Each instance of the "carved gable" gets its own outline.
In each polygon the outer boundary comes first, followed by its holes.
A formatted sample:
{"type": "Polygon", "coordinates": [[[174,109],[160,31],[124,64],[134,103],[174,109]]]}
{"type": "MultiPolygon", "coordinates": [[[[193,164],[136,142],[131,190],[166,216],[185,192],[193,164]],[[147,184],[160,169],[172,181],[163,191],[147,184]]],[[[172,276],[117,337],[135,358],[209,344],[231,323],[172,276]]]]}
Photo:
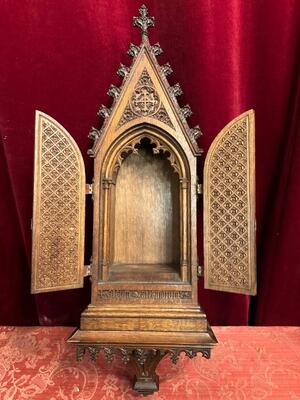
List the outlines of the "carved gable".
{"type": "Polygon", "coordinates": [[[199,126],[191,129],[187,123],[187,119],[192,113],[190,106],[186,104],[183,108],[179,106],[176,97],[182,94],[182,89],[178,83],[172,87],[169,84],[166,77],[173,71],[168,63],[162,66],[159,65],[155,57],[163,52],[158,44],[150,45],[148,38],[144,36],[141,46],[131,45],[128,54],[133,57],[133,62],[130,68],[121,64],[117,74],[123,77],[123,82],[120,88],[113,85],[109,87],[108,94],[114,98],[111,109],[103,105],[99,109],[98,115],[104,119],[102,127],[99,131],[93,127],[90,133],[90,137],[95,140],[94,146],[90,151],[90,155],[95,156],[103,142],[103,138],[107,135],[111,135],[108,139],[112,141],[123,132],[135,125],[145,123],[157,126],[166,131],[184,147],[188,151],[195,156],[201,153],[196,140],[201,133],[199,126]]]}
{"type": "Polygon", "coordinates": [[[118,128],[130,121],[139,117],[144,116],[151,117],[156,119],[168,125],[174,130],[174,127],[163,104],[162,103],[159,95],[155,89],[152,81],[146,69],[144,69],[142,73],[128,102],[121,118],[118,124],[118,128]]]}

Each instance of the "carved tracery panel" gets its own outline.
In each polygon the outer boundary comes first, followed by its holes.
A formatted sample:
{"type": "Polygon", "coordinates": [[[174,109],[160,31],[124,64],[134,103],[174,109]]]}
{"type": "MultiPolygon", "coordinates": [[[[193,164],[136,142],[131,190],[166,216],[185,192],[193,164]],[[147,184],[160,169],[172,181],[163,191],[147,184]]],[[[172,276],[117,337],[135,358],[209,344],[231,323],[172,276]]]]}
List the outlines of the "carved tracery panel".
{"type": "Polygon", "coordinates": [[[126,156],[131,153],[138,154],[141,143],[144,140],[148,141],[152,146],[152,150],[153,154],[164,153],[174,171],[180,176],[182,175],[182,172],[176,156],[174,153],[166,143],[161,141],[157,138],[149,134],[143,134],[134,138],[130,141],[123,147],[118,152],[113,170],[116,173],[119,169],[126,156]]]}
{"type": "Polygon", "coordinates": [[[36,121],[36,142],[33,226],[33,257],[32,292],[39,292],[79,287],[83,285],[84,243],[85,186],[85,175],[82,157],[76,143],[64,128],[53,119],[45,114],[37,112],[36,121]]]}
{"type": "Polygon", "coordinates": [[[154,118],[164,123],[172,128],[174,128],[172,123],[164,106],[161,102],[160,98],[146,69],[144,69],[139,80],[135,87],[135,89],[130,98],[126,106],[122,116],[117,126],[120,127],[126,123],[136,118],[143,116],[154,118]]]}
{"type": "Polygon", "coordinates": [[[228,124],[212,143],[205,162],[204,177],[204,239],[205,261],[205,287],[218,290],[223,290],[241,293],[255,294],[256,290],[255,261],[255,220],[254,203],[255,199],[254,174],[254,120],[253,112],[249,111],[228,124]]]}

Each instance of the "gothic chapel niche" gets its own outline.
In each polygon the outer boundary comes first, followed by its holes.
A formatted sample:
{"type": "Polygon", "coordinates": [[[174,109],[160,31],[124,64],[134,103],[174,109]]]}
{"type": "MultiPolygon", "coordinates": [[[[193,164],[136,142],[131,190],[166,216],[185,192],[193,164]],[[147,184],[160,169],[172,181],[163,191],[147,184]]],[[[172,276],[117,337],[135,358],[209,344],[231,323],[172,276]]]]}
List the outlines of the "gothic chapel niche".
{"type": "Polygon", "coordinates": [[[145,137],[128,153],[124,153],[124,159],[116,171],[113,201],[113,232],[111,239],[112,264],[108,280],[151,281],[160,281],[179,280],[179,262],[180,258],[179,245],[179,178],[178,174],[171,165],[169,158],[170,154],[158,149],[151,139],[145,137]]]}

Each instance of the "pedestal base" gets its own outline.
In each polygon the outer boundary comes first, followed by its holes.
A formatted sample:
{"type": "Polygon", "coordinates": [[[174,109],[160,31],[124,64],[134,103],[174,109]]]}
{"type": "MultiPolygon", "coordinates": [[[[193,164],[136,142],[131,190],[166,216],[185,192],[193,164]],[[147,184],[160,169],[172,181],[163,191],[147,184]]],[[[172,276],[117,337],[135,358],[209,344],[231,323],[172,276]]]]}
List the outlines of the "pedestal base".
{"type": "MultiPolygon", "coordinates": [[[[186,357],[193,358],[199,353],[206,358],[210,358],[211,349],[217,342],[213,333],[209,327],[208,331],[196,334],[185,335],[185,342],[177,343],[169,337],[169,342],[167,345],[167,335],[164,333],[164,340],[159,343],[149,342],[150,336],[148,331],[148,343],[141,343],[137,345],[121,342],[122,336],[120,337],[118,342],[112,342],[113,335],[109,335],[109,332],[98,332],[77,330],[68,341],[77,345],[77,359],[81,360],[87,350],[92,360],[96,362],[99,351],[103,351],[108,362],[112,361],[117,353],[120,354],[123,362],[132,366],[135,372],[135,376],[133,386],[134,390],[144,395],[149,395],[159,390],[159,378],[155,371],[161,359],[168,355],[170,356],[171,360],[174,364],[178,361],[181,352],[185,353],[186,357]]],[[[135,335],[135,339],[140,338],[137,332],[131,334],[135,335]]],[[[183,339],[180,334],[179,338],[183,339]]]]}
{"type": "Polygon", "coordinates": [[[133,390],[145,396],[152,394],[157,391],[159,390],[159,379],[158,375],[155,374],[151,377],[145,377],[147,378],[141,377],[135,377],[135,378],[133,386],[133,390]]]}
{"type": "Polygon", "coordinates": [[[77,345],[77,356],[80,361],[87,349],[92,359],[96,361],[99,350],[103,350],[107,361],[112,361],[116,353],[120,353],[123,362],[132,366],[135,372],[135,379],[133,389],[145,396],[159,390],[159,378],[155,371],[162,358],[169,355],[173,363],[176,363],[182,351],[190,358],[194,358],[200,351],[204,357],[209,358],[211,349],[217,342],[204,314],[199,306],[179,307],[163,306],[159,308],[147,306],[142,307],[132,306],[125,307],[112,305],[101,308],[99,307],[89,306],[82,315],[81,326],[67,341],[77,345]]]}

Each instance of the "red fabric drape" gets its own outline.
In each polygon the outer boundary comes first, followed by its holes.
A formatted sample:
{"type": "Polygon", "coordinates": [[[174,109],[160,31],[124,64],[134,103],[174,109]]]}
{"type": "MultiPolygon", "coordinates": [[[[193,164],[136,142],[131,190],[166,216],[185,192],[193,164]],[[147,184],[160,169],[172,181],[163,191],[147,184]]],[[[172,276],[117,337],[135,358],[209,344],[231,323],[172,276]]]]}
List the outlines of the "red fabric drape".
{"type": "MultiPolygon", "coordinates": [[[[147,4],[151,15],[156,16],[156,28],[151,30],[150,39],[152,43],[159,41],[165,53],[158,58],[160,63],[170,62],[174,71],[169,81],[173,83],[180,82],[185,94],[179,99],[181,105],[189,103],[194,113],[189,122],[191,126],[199,123],[205,135],[198,142],[206,151],[215,136],[228,121],[250,108],[256,110],[258,293],[256,298],[204,290],[200,281],[199,296],[212,324],[300,324],[299,302],[300,298],[300,251],[299,238],[300,218],[297,205],[300,200],[299,175],[300,166],[299,109],[299,48],[300,2],[296,0],[266,0],[262,1],[228,0],[195,0],[159,1],[149,0],[147,4]]],[[[34,133],[34,110],[38,109],[52,115],[72,134],[84,154],[90,145],[87,134],[91,126],[100,126],[96,113],[100,104],[110,105],[111,100],[105,94],[110,83],[121,83],[115,73],[120,62],[128,65],[131,61],[126,53],[130,42],[139,43],[139,32],[132,27],[131,21],[141,3],[135,0],[83,0],[49,1],[24,0],[1,2],[0,17],[0,115],[1,233],[0,324],[78,324],[80,312],[90,300],[88,282],[85,289],[34,296],[30,295],[30,273],[32,194],[34,133]]],[[[92,174],[92,161],[85,156],[88,179],[92,174]]],[[[201,237],[199,233],[199,254],[201,259],[201,237]]],[[[204,161],[199,161],[199,175],[204,161]]]]}

